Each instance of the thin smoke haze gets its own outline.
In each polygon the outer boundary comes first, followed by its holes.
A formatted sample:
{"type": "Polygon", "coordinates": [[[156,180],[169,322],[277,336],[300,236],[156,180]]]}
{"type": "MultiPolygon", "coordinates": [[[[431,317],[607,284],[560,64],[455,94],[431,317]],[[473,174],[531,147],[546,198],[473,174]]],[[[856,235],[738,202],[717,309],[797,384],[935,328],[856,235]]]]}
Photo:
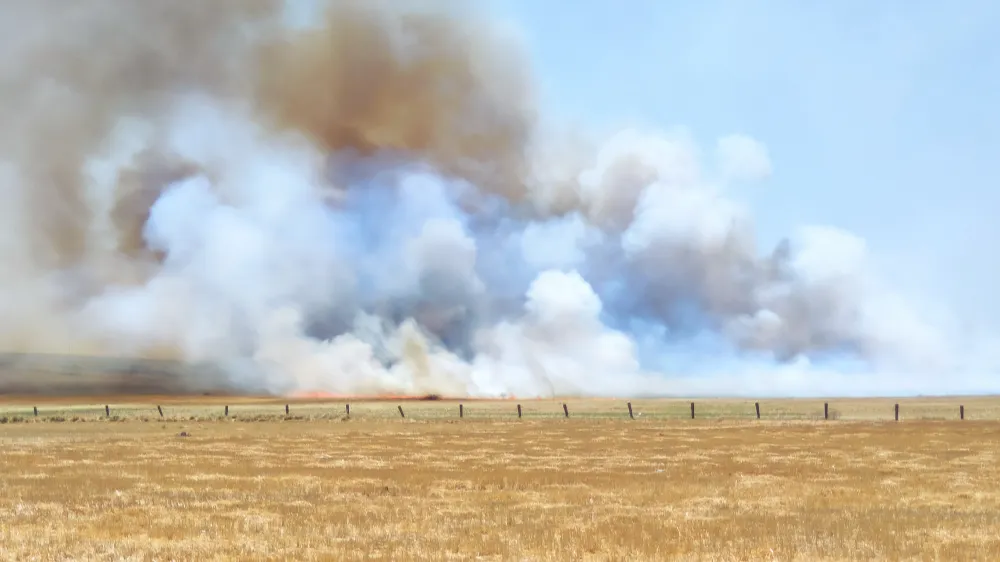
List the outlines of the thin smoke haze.
{"type": "Polygon", "coordinates": [[[212,367],[218,382],[250,392],[496,396],[719,394],[797,395],[987,391],[1000,362],[979,339],[958,334],[880,281],[862,238],[831,226],[805,225],[773,249],[759,251],[752,212],[730,190],[774,174],[767,147],[743,133],[719,138],[710,159],[688,136],[656,130],[623,130],[600,142],[545,133],[529,60],[515,40],[487,16],[446,3],[326,2],[320,24],[287,27],[282,2],[268,0],[207,2],[79,0],[70,7],[53,0],[13,0],[0,5],[0,85],[6,102],[0,106],[0,185],[5,203],[0,209],[0,352],[166,360],[212,367]]]}

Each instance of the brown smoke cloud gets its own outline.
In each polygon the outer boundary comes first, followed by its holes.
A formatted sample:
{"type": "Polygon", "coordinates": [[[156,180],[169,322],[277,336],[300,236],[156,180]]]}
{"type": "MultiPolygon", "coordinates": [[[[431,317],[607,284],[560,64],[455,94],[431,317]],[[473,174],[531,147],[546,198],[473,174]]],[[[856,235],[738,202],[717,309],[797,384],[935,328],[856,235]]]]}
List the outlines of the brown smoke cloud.
{"type": "MultiPolygon", "coordinates": [[[[384,3],[347,0],[328,2],[323,25],[303,30],[281,29],[282,3],[277,0],[216,0],[208,2],[81,0],[70,5],[57,0],[15,0],[0,7],[2,26],[0,76],[5,102],[0,111],[5,126],[0,136],[0,157],[15,164],[25,190],[27,212],[35,226],[27,239],[38,266],[64,268],[80,263],[87,251],[88,227],[95,217],[86,196],[84,163],[100,151],[117,119],[128,115],[157,116],[177,93],[193,91],[256,102],[263,121],[280,130],[295,129],[329,152],[350,149],[365,153],[382,150],[415,152],[448,171],[471,178],[481,186],[515,196],[522,194],[524,149],[534,122],[529,77],[523,65],[511,62],[510,47],[486,29],[447,9],[402,11],[384,3]]],[[[148,173],[134,167],[124,171],[115,219],[123,229],[125,253],[134,254],[145,205],[155,199],[158,172],[148,173]],[[136,175],[147,179],[136,187],[136,175]]],[[[162,169],[163,163],[147,155],[145,160],[162,169]]]]}
{"type": "Polygon", "coordinates": [[[13,0],[0,6],[0,51],[5,54],[0,65],[0,90],[4,95],[0,118],[5,125],[0,135],[0,158],[14,164],[24,187],[24,205],[34,227],[25,239],[39,268],[63,268],[78,264],[87,254],[88,227],[95,217],[85,191],[85,160],[101,151],[116,120],[127,115],[155,115],[174,93],[194,87],[221,96],[242,90],[249,78],[244,67],[246,46],[242,28],[249,22],[273,19],[281,6],[276,0],[221,0],[210,2],[87,0],[69,3],[56,0],[13,0]]]}
{"type": "MultiPolygon", "coordinates": [[[[154,124],[165,119],[178,95],[198,93],[252,107],[259,123],[275,131],[297,131],[325,151],[408,151],[492,190],[514,197],[523,193],[524,146],[534,125],[530,83],[524,64],[497,35],[444,1],[410,9],[397,2],[326,1],[323,21],[308,29],[285,28],[281,0],[215,0],[203,2],[167,0],[10,0],[0,4],[0,124],[0,183],[6,207],[0,214],[7,243],[0,247],[0,278],[9,296],[0,302],[0,351],[101,354],[101,345],[73,320],[88,299],[111,284],[140,285],[156,273],[161,257],[147,248],[142,232],[152,205],[170,183],[204,171],[162,150],[156,131],[132,161],[117,162],[111,178],[93,178],[87,162],[111,153],[110,138],[122,119],[134,117],[154,124]]],[[[158,348],[155,355],[167,358],[181,354],[158,348]]]]}
{"type": "Polygon", "coordinates": [[[268,42],[261,52],[259,102],[275,127],[297,129],[328,151],[354,150],[364,154],[382,150],[413,152],[426,158],[442,170],[471,179],[479,186],[517,199],[523,195],[525,146],[534,127],[533,103],[529,74],[522,60],[511,54],[512,45],[502,40],[485,25],[473,25],[466,15],[424,10],[392,14],[385,2],[345,1],[329,2],[324,25],[309,30],[292,32],[268,42]]]}
{"type": "Polygon", "coordinates": [[[6,294],[0,303],[0,345],[7,351],[54,351],[62,353],[100,353],[100,348],[71,319],[77,306],[97,288],[92,280],[110,277],[114,271],[105,256],[95,255],[95,226],[102,218],[88,185],[93,181],[85,166],[90,158],[107,151],[108,136],[118,119],[127,116],[156,116],[173,92],[193,86],[219,93],[235,91],[246,72],[231,70],[232,54],[242,40],[237,24],[275,12],[277,2],[228,0],[208,3],[184,3],[159,0],[144,2],[89,0],[68,3],[57,0],[13,0],[0,4],[0,112],[0,186],[4,199],[0,277],[6,294]]]}

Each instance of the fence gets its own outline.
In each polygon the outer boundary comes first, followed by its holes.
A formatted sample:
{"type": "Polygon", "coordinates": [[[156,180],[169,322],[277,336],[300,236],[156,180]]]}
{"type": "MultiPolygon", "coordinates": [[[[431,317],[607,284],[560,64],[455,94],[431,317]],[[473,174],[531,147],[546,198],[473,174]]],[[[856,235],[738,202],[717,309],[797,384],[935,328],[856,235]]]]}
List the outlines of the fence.
{"type": "MultiPolygon", "coordinates": [[[[641,403],[600,401],[582,402],[579,410],[571,409],[570,402],[552,401],[532,401],[530,409],[520,402],[504,401],[445,402],[428,401],[396,404],[386,401],[356,403],[353,415],[351,404],[330,402],[242,403],[232,407],[228,404],[188,403],[179,402],[165,407],[161,404],[132,404],[113,407],[110,403],[101,406],[68,404],[44,405],[11,404],[4,406],[0,396],[0,423],[39,421],[218,420],[250,421],[324,419],[388,419],[392,417],[409,421],[428,421],[456,418],[460,420],[588,419],[663,420],[728,420],[783,421],[805,420],[824,421],[850,420],[864,421],[948,420],[965,421],[968,413],[965,403],[946,399],[933,402],[914,400],[909,410],[898,402],[887,404],[874,399],[847,401],[848,415],[831,406],[831,402],[780,400],[769,403],[725,401],[683,402],[675,400],[648,400],[641,403]]],[[[1000,419],[1000,399],[975,398],[979,414],[974,419],[1000,419]]]]}

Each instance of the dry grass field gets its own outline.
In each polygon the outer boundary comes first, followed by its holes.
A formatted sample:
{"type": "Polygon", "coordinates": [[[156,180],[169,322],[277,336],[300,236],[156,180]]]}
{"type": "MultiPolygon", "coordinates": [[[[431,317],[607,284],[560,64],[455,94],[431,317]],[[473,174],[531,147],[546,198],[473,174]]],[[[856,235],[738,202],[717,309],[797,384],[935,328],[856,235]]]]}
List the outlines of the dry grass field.
{"type": "Polygon", "coordinates": [[[761,401],[763,420],[756,420],[752,401],[699,401],[692,421],[687,400],[634,401],[635,420],[629,420],[624,400],[569,401],[570,417],[564,418],[561,401],[524,401],[520,421],[513,402],[467,402],[460,420],[457,402],[357,402],[347,418],[343,403],[293,401],[286,417],[283,401],[109,397],[85,406],[78,399],[41,403],[37,419],[30,401],[4,400],[0,413],[0,537],[0,558],[10,560],[417,560],[1000,560],[1000,399],[901,400],[900,423],[892,422],[894,400],[830,400],[836,420],[822,421],[823,401],[761,401]],[[958,404],[966,405],[966,421],[958,421],[958,404]]]}

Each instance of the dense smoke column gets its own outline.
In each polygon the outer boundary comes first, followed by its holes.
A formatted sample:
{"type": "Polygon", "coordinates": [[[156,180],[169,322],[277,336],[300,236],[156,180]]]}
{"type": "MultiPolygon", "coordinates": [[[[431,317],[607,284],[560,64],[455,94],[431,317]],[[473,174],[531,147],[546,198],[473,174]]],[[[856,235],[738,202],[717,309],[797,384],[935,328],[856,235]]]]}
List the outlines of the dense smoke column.
{"type": "Polygon", "coordinates": [[[908,304],[878,284],[863,239],[833,228],[808,225],[771,250],[759,250],[752,215],[728,191],[771,174],[768,149],[747,135],[720,138],[709,162],[687,136],[627,129],[601,143],[548,136],[539,128],[529,61],[491,20],[448,4],[332,1],[314,26],[286,27],[282,2],[260,0],[202,3],[83,0],[69,8],[53,0],[24,0],[0,6],[1,87],[9,102],[0,108],[0,187],[3,191],[0,349],[11,353],[172,361],[176,368],[158,371],[181,387],[229,386],[246,391],[543,396],[738,391],[800,394],[829,390],[948,386],[936,375],[954,364],[954,347],[908,304]]]}

